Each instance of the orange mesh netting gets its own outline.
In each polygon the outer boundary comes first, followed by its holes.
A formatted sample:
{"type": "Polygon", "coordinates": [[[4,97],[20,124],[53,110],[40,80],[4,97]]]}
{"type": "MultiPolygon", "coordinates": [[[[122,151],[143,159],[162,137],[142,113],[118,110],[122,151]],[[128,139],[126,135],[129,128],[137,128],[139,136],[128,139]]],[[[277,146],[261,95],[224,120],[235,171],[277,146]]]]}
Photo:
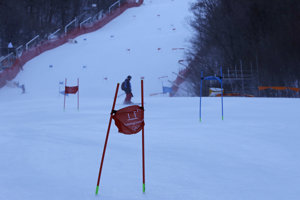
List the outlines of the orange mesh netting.
{"type": "Polygon", "coordinates": [[[259,88],[258,86],[259,90],[273,89],[274,90],[289,90],[287,89],[292,90],[296,92],[299,92],[300,90],[300,88],[289,87],[275,86],[276,87],[272,86],[259,86],[259,88]]]}

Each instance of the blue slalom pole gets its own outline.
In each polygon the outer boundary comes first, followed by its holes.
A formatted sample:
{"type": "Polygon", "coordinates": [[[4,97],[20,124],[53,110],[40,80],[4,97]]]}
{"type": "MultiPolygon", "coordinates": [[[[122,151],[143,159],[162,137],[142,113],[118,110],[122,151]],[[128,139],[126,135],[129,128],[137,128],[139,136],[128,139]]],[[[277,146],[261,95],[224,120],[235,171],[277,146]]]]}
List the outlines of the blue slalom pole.
{"type": "Polygon", "coordinates": [[[223,82],[222,84],[223,80],[222,67],[221,65],[220,69],[221,75],[221,97],[222,111],[222,121],[224,119],[223,112],[223,82]]]}
{"type": "Polygon", "coordinates": [[[203,73],[201,70],[201,74],[200,85],[200,109],[199,113],[200,117],[200,123],[202,121],[201,116],[201,103],[202,99],[201,101],[202,97],[202,81],[203,73]]]}

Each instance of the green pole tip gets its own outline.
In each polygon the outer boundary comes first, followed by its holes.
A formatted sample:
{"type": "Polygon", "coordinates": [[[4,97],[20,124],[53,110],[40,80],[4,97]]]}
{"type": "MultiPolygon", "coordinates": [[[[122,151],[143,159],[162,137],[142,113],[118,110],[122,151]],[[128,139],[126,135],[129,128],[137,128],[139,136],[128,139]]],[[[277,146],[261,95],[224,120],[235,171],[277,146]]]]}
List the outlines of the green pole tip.
{"type": "Polygon", "coordinates": [[[145,184],[143,184],[143,193],[145,193],[145,184]]]}
{"type": "Polygon", "coordinates": [[[98,185],[96,188],[96,193],[94,194],[98,195],[99,187],[98,185]]]}
{"type": "Polygon", "coordinates": [[[202,122],[202,119],[200,117],[199,121],[202,122]]]}

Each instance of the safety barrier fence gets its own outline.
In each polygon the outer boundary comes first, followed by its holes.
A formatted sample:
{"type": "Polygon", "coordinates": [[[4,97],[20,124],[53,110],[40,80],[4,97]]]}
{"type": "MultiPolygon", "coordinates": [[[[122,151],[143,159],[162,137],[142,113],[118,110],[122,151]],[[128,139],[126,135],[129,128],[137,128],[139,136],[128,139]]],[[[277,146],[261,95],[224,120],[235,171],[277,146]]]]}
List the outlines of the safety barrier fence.
{"type": "Polygon", "coordinates": [[[178,63],[182,65],[184,68],[179,71],[175,80],[172,82],[171,91],[169,95],[170,96],[172,97],[176,95],[177,91],[180,89],[180,85],[185,81],[190,72],[190,69],[187,63],[184,64],[185,61],[183,60],[179,60],[178,63]]]}
{"type": "Polygon", "coordinates": [[[101,11],[96,15],[91,18],[93,19],[87,18],[80,22],[77,18],[73,20],[64,28],[64,32],[58,36],[58,34],[61,30],[59,29],[48,36],[46,40],[38,41],[39,37],[38,35],[31,40],[24,46],[22,45],[17,48],[16,49],[15,53],[11,53],[8,55],[0,59],[0,88],[5,86],[6,82],[11,80],[16,77],[16,76],[23,67],[25,63],[44,52],[53,49],[66,43],[71,39],[73,39],[81,35],[95,31],[101,28],[108,23],[120,15],[129,8],[136,7],[140,6],[143,2],[143,0],[118,0],[110,7],[107,12],[101,11]]]}
{"type": "Polygon", "coordinates": [[[172,88],[172,93],[171,91],[170,96],[175,96],[180,87],[180,86],[185,80],[189,72],[189,68],[186,68],[180,71],[179,72],[176,79],[173,81],[172,88]]]}

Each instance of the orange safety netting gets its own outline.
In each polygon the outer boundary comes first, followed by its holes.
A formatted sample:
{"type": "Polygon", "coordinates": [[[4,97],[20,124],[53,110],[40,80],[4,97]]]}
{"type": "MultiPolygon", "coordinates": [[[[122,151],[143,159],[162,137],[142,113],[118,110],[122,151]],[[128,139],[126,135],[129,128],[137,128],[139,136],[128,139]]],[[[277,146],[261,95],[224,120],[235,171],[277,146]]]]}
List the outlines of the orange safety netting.
{"type": "MultiPolygon", "coordinates": [[[[223,94],[224,98],[226,96],[230,96],[235,97],[233,96],[246,97],[254,97],[254,95],[246,94],[243,95],[238,93],[225,93],[223,94]]],[[[223,95],[220,94],[215,95],[218,97],[221,97],[223,95]]]]}
{"type": "Polygon", "coordinates": [[[296,92],[299,92],[300,90],[300,88],[289,87],[275,86],[276,87],[272,86],[259,86],[258,89],[261,90],[271,89],[276,90],[289,90],[287,89],[292,90],[296,92]]]}
{"type": "Polygon", "coordinates": [[[296,92],[300,92],[300,88],[295,88],[289,87],[289,89],[295,91],[296,92]]]}

